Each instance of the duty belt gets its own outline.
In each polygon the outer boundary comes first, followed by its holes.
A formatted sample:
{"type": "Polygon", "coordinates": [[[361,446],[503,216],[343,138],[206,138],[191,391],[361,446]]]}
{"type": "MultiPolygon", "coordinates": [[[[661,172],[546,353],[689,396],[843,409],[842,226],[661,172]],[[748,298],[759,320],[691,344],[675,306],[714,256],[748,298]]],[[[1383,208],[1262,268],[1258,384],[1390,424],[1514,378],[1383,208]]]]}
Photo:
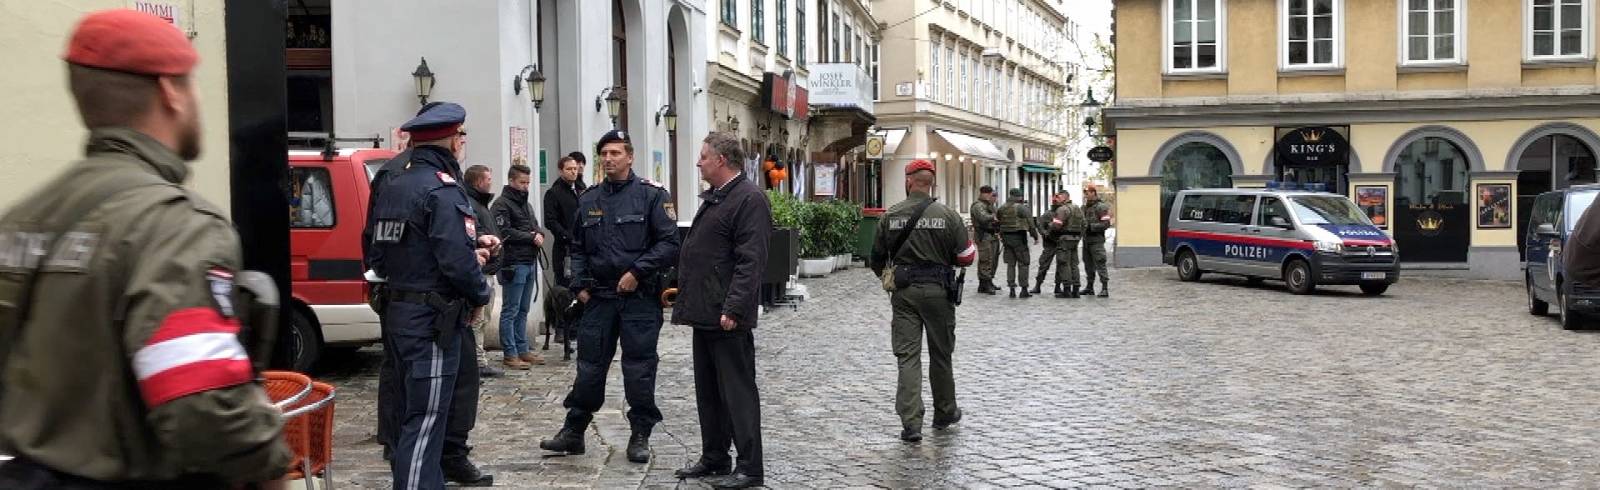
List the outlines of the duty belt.
{"type": "Polygon", "coordinates": [[[441,293],[435,292],[397,291],[390,291],[391,300],[433,306],[437,306],[449,300],[454,299],[441,293]]]}

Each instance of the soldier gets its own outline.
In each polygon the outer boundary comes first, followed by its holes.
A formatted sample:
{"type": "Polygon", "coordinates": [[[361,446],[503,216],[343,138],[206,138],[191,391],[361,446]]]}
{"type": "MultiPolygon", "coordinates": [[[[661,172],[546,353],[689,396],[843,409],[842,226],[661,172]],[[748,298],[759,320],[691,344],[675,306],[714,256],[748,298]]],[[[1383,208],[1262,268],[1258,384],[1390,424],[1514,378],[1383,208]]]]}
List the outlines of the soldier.
{"type": "MultiPolygon", "coordinates": [[[[455,155],[463,141],[464,108],[454,103],[441,103],[401,126],[415,142],[407,168],[384,183],[373,210],[369,259],[376,274],[387,279],[387,299],[383,317],[395,351],[397,370],[403,374],[396,387],[404,407],[391,463],[396,488],[442,488],[445,476],[444,468],[465,464],[465,451],[452,451],[452,457],[442,462],[445,446],[464,448],[466,441],[447,436],[446,423],[455,411],[476,411],[476,396],[466,397],[458,407],[452,395],[459,381],[473,387],[478,375],[468,323],[471,309],[488,304],[489,290],[480,268],[499,247],[498,237],[477,234],[477,219],[460,184],[461,170],[455,155]]],[[[478,473],[458,479],[452,470],[452,480],[481,485],[492,481],[478,473]]]]}
{"type": "Polygon", "coordinates": [[[880,277],[892,266],[892,343],[898,366],[896,410],[904,427],[900,438],[907,442],[921,441],[924,410],[921,394],[921,359],[922,337],[926,333],[930,357],[929,378],[934,401],[933,429],[941,430],[961,420],[962,414],[956,403],[952,363],[955,335],[955,300],[959,295],[952,267],[967,267],[977,258],[977,248],[969,238],[958,213],[934,200],[930,195],[935,178],[934,165],[927,160],[915,160],[907,166],[906,187],[908,198],[890,208],[878,226],[870,266],[880,277]]]}
{"type": "Polygon", "coordinates": [[[1059,191],[1052,195],[1050,208],[1047,212],[1036,218],[1042,237],[1043,248],[1039,259],[1040,266],[1036,279],[1036,283],[1031,292],[1034,296],[1041,294],[1042,285],[1053,263],[1058,252],[1058,242],[1057,235],[1050,225],[1056,210],[1068,199],[1066,192],[1059,191]]]}
{"type": "Polygon", "coordinates": [[[1113,224],[1110,206],[1099,199],[1097,190],[1092,184],[1084,187],[1085,204],[1082,208],[1086,226],[1086,230],[1083,243],[1083,259],[1086,287],[1082,292],[1083,297],[1095,296],[1094,282],[1097,273],[1100,279],[1101,289],[1097,296],[1101,298],[1109,298],[1109,292],[1105,245],[1105,232],[1113,224]]]}
{"type": "Polygon", "coordinates": [[[86,14],[74,30],[64,56],[69,87],[88,133],[86,156],[0,217],[0,421],[0,452],[16,458],[0,464],[0,489],[217,488],[275,479],[284,473],[293,454],[283,440],[281,416],[258,383],[241,334],[241,314],[254,308],[234,304],[234,276],[242,264],[240,240],[224,212],[183,186],[202,142],[198,94],[190,76],[199,56],[182,32],[155,16],[124,8],[86,14]]]}
{"type": "Polygon", "coordinates": [[[998,288],[994,283],[994,277],[997,269],[999,250],[998,223],[996,219],[995,192],[992,186],[985,185],[980,188],[979,200],[972,204],[970,210],[979,256],[978,261],[979,283],[978,292],[991,295],[997,292],[998,288]]]}
{"type": "Polygon", "coordinates": [[[1009,201],[997,210],[997,219],[1001,234],[1001,242],[1008,273],[1008,284],[1011,299],[1018,297],[1016,290],[1020,278],[1022,282],[1022,299],[1031,297],[1025,281],[1029,275],[1029,249],[1028,238],[1031,234],[1034,244],[1040,243],[1039,232],[1027,206],[1023,191],[1019,188],[1014,188],[1009,191],[1009,201]]]}
{"type": "Polygon", "coordinates": [[[632,172],[634,148],[624,131],[614,130],[603,135],[596,147],[607,178],[580,195],[572,250],[572,288],[586,307],[578,326],[578,360],[574,385],[562,404],[569,410],[563,426],[553,438],[539,443],[543,450],[569,454],[585,453],[584,432],[604,400],[607,372],[620,342],[625,395],[632,432],[626,453],[630,462],[647,463],[650,457],[649,439],[652,429],[662,418],[654,396],[658,360],[657,343],[663,320],[659,297],[663,287],[661,272],[675,265],[679,254],[679,236],[676,222],[666,212],[672,201],[663,185],[638,177],[632,172]]]}
{"type": "Polygon", "coordinates": [[[1063,203],[1055,210],[1049,226],[1058,237],[1058,245],[1056,253],[1056,288],[1055,297],[1060,298],[1079,298],[1080,279],[1078,264],[1079,259],[1078,246],[1085,230],[1085,223],[1082,209],[1072,203],[1070,196],[1063,193],[1063,203]]]}

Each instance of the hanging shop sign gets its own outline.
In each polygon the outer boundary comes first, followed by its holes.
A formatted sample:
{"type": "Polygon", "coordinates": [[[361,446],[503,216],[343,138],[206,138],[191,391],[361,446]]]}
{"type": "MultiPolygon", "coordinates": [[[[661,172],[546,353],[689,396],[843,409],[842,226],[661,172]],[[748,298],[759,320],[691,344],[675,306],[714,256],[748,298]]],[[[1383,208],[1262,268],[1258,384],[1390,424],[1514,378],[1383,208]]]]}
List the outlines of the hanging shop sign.
{"type": "Polygon", "coordinates": [[[1089,150],[1087,157],[1093,162],[1102,163],[1112,160],[1114,154],[1112,149],[1107,146],[1098,146],[1089,150]]]}
{"type": "Polygon", "coordinates": [[[806,120],[809,116],[809,93],[807,89],[798,85],[791,79],[772,72],[767,72],[764,76],[761,88],[761,96],[767,109],[783,115],[786,119],[798,120],[806,120]]]}

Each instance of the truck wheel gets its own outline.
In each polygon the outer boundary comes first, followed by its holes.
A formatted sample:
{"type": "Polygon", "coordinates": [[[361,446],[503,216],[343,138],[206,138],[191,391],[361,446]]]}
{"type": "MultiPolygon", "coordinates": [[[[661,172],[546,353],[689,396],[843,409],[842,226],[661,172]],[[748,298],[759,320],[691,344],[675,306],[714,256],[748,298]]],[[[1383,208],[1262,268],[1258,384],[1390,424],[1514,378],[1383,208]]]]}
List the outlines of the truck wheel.
{"type": "Polygon", "coordinates": [[[1296,258],[1297,259],[1291,259],[1284,269],[1284,281],[1288,288],[1293,294],[1302,295],[1313,293],[1315,286],[1314,280],[1312,277],[1309,265],[1305,260],[1296,258]]]}
{"type": "Polygon", "coordinates": [[[1547,316],[1549,311],[1549,303],[1539,300],[1536,296],[1532,284],[1531,277],[1525,277],[1525,282],[1528,304],[1528,310],[1530,315],[1537,316],[1547,316]]]}
{"type": "Polygon", "coordinates": [[[317,323],[306,315],[300,308],[291,307],[287,309],[291,316],[290,327],[288,331],[280,333],[278,342],[286,344],[284,351],[287,357],[284,362],[286,368],[295,372],[306,373],[310,372],[320,357],[323,348],[317,323]]]}
{"type": "Polygon", "coordinates": [[[1367,296],[1375,296],[1382,295],[1388,288],[1390,284],[1384,283],[1363,283],[1359,285],[1360,290],[1367,296]]]}
{"type": "Polygon", "coordinates": [[[1179,277],[1181,281],[1188,282],[1198,281],[1201,277],[1202,273],[1198,266],[1197,260],[1194,253],[1188,250],[1184,250],[1179,253],[1176,266],[1179,277]]]}

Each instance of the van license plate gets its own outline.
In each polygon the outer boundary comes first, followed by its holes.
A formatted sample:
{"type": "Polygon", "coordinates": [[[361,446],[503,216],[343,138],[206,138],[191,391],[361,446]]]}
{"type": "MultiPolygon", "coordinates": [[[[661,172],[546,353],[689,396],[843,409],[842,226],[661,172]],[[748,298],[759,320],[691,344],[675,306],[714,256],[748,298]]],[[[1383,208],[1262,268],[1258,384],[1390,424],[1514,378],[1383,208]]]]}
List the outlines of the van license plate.
{"type": "Polygon", "coordinates": [[[1386,272],[1363,272],[1361,276],[1362,280],[1381,280],[1386,278],[1386,272]]]}

